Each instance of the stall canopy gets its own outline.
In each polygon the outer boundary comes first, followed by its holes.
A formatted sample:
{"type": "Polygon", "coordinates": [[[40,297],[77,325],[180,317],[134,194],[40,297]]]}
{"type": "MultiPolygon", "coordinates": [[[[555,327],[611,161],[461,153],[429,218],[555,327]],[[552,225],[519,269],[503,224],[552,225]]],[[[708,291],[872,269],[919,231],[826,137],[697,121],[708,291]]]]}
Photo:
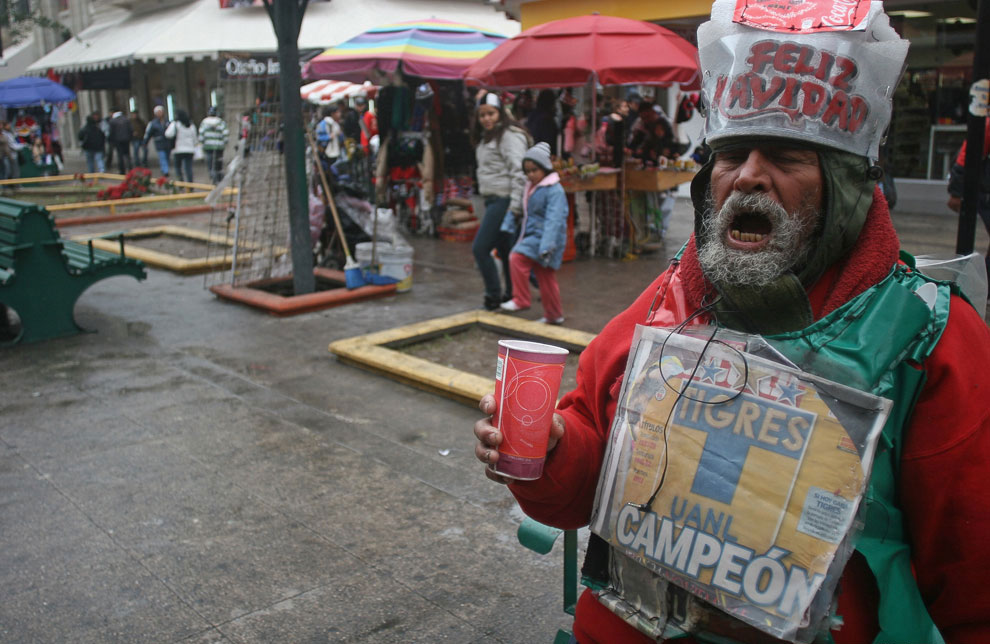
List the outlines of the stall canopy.
{"type": "Polygon", "coordinates": [[[303,73],[305,78],[332,78],[357,82],[375,78],[376,73],[390,73],[399,70],[409,75],[434,79],[459,79],[464,69],[505,41],[506,36],[490,30],[463,23],[437,19],[398,22],[373,28],[316,56],[306,66],[303,73]]]}
{"type": "Polygon", "coordinates": [[[690,43],[666,28],[642,21],[602,15],[587,15],[552,21],[526,30],[506,41],[469,67],[464,74],[465,79],[485,86],[514,89],[524,88],[584,86],[594,78],[600,85],[679,85],[683,89],[698,89],[700,85],[697,49],[690,43]]]}
{"type": "Polygon", "coordinates": [[[0,106],[9,107],[24,107],[52,103],[66,102],[74,100],[76,96],[72,90],[60,84],[46,78],[30,77],[20,77],[0,82],[0,106]]]}
{"type": "Polygon", "coordinates": [[[325,105],[343,99],[360,96],[365,98],[372,99],[376,96],[378,88],[369,82],[362,84],[353,83],[345,81],[322,80],[304,85],[299,89],[302,99],[314,104],[325,105]]]}

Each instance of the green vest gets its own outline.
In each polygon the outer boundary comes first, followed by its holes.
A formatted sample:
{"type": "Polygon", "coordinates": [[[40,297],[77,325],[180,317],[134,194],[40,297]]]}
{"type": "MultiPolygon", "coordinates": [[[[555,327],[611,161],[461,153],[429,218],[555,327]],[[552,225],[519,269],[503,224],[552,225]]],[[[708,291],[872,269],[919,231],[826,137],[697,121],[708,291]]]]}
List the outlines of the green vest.
{"type": "MultiPolygon", "coordinates": [[[[802,369],[894,401],[893,411],[882,429],[865,500],[865,528],[856,543],[876,578],[880,595],[879,616],[880,631],[875,642],[941,644],[943,640],[925,607],[913,575],[902,512],[896,504],[902,435],[927,377],[924,371],[915,367],[931,354],[947,323],[952,284],[936,281],[899,265],[885,279],[805,329],[764,338],[802,369]],[[918,290],[932,302],[932,308],[917,294],[918,290]]],[[[902,252],[902,259],[913,268],[914,258],[902,252]]]]}

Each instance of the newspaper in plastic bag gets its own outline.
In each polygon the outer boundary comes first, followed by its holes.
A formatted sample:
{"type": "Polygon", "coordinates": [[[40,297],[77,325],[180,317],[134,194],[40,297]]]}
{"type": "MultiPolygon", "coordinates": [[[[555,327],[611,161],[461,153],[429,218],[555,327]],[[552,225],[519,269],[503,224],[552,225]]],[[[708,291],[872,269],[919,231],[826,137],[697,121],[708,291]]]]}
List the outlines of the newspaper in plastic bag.
{"type": "MultiPolygon", "coordinates": [[[[751,336],[756,342],[712,342],[655,328],[637,327],[598,488],[591,529],[618,551],[651,571],[662,582],[678,586],[714,608],[776,638],[809,642],[826,623],[836,582],[850,554],[857,512],[867,485],[877,440],[892,405],[888,400],[831,382],[746,350],[760,345],[765,355],[772,355],[762,338],[751,336]]],[[[652,619],[657,632],[676,633],[678,626],[660,607],[652,619]]],[[[633,591],[632,596],[650,596],[653,590],[633,591]]]]}

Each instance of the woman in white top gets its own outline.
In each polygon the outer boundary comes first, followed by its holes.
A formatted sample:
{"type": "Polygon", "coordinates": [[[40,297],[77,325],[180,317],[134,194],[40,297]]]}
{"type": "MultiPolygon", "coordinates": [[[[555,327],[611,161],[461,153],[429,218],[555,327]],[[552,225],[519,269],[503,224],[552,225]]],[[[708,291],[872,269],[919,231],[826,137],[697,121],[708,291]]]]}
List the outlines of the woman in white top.
{"type": "Polygon", "coordinates": [[[186,111],[180,109],[176,111],[176,119],[170,123],[165,132],[166,137],[174,141],[173,149],[174,161],[179,181],[193,182],[193,157],[198,138],[197,130],[186,111]]]}

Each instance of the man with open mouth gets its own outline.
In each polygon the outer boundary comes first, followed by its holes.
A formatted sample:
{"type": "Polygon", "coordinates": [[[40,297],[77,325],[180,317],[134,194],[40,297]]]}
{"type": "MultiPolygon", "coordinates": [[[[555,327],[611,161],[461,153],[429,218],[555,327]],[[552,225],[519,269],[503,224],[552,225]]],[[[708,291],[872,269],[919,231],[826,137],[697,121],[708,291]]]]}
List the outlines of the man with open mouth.
{"type": "MultiPolygon", "coordinates": [[[[872,468],[860,519],[863,531],[847,539],[854,552],[829,582],[817,623],[808,622],[811,608],[789,641],[880,642],[990,642],[990,511],[990,403],[990,330],[958,285],[927,278],[900,249],[886,201],[876,182],[882,175],[876,161],[909,45],[892,28],[879,0],[808,0],[798,3],[716,0],[711,19],[698,29],[707,142],[715,154],[692,181],[695,233],[652,285],[609,323],[581,354],[575,390],[562,397],[554,417],[543,475],[536,481],[509,481],[485,467],[486,477],[508,485],[524,512],[541,522],[568,530],[590,524],[608,484],[603,464],[620,401],[634,331],[641,325],[688,331],[705,338],[727,329],[746,337],[759,336],[794,368],[893,401],[875,453],[866,461],[872,468]]],[[[721,609],[725,592],[706,592],[705,579],[676,588],[626,550],[592,533],[583,572],[589,587],[578,600],[574,629],[576,642],[721,641],[776,642],[767,629],[721,609]]],[[[476,457],[488,466],[497,460],[501,436],[490,420],[497,402],[488,395],[479,404],[486,417],[475,424],[476,457]]],[[[738,557],[708,572],[730,589],[742,574],[740,561],[763,555],[764,571],[783,571],[784,551],[748,552],[734,545],[738,557]]],[[[673,555],[687,541],[641,528],[654,523],[637,519],[637,544],[673,555]]],[[[757,605],[770,590],[764,578],[751,579],[758,594],[735,599],[757,605]]],[[[726,535],[710,531],[707,543],[730,549],[726,535]]],[[[671,509],[646,504],[635,506],[654,518],[671,509]]]]}

